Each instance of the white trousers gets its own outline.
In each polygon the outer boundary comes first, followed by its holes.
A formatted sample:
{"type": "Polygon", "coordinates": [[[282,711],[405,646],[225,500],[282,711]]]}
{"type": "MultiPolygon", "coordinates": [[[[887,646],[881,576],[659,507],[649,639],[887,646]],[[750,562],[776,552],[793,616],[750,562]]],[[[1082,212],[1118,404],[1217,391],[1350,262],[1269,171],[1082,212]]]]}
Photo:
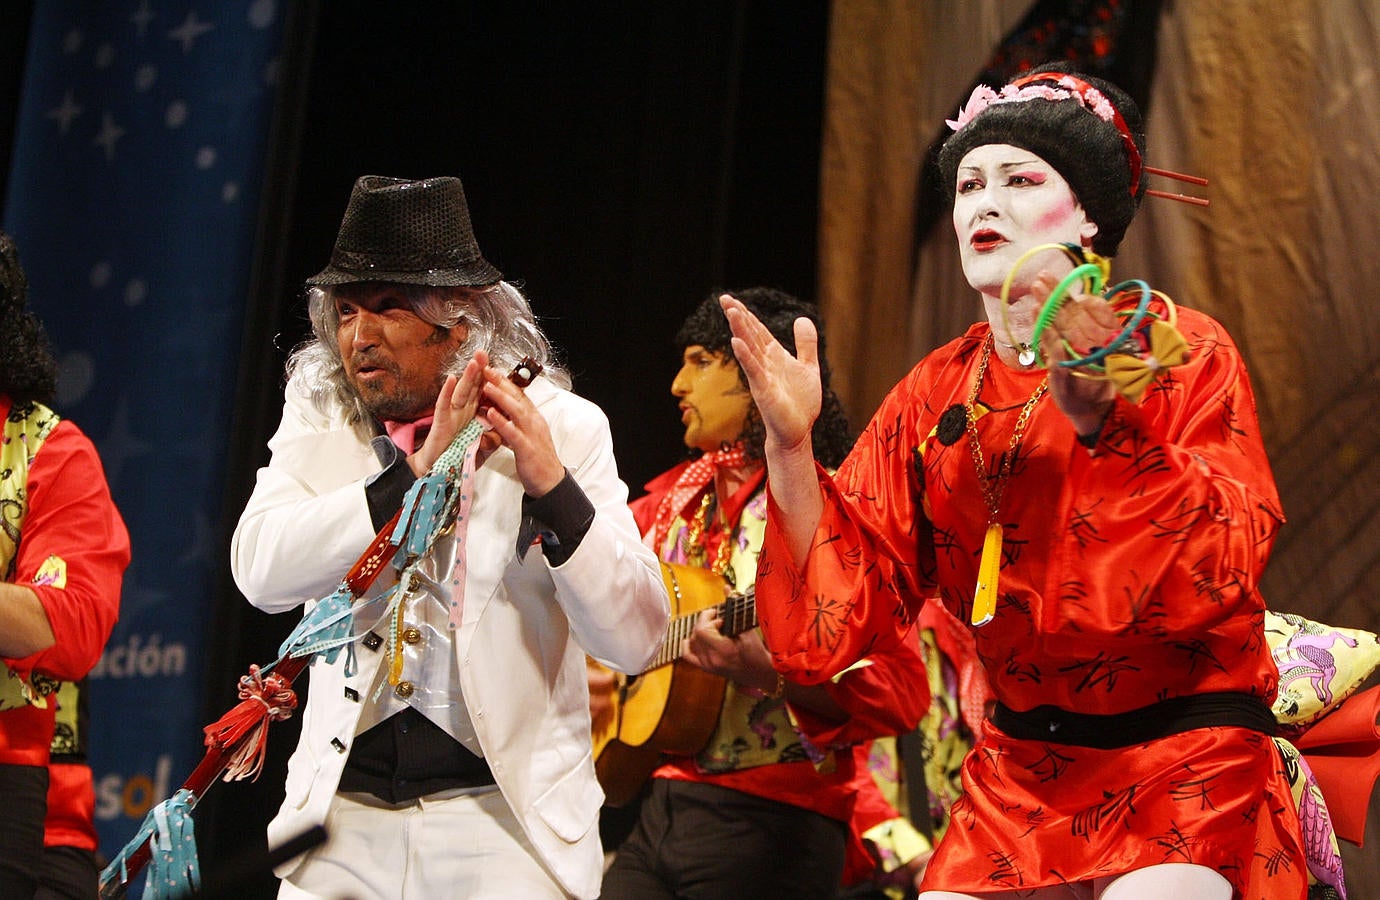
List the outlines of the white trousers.
{"type": "Polygon", "coordinates": [[[327,842],[311,852],[280,886],[279,897],[291,900],[425,900],[455,898],[470,900],[511,900],[515,898],[565,900],[568,896],[540,862],[500,791],[496,789],[476,794],[436,795],[392,806],[365,794],[336,794],[325,823],[327,842]]]}

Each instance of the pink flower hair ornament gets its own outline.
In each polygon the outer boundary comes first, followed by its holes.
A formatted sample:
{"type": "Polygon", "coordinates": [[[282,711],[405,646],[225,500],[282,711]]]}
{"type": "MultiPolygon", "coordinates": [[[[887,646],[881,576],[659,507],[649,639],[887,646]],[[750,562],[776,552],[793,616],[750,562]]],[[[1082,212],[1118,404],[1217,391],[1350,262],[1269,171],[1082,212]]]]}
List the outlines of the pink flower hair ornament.
{"type": "Polygon", "coordinates": [[[977,85],[955,120],[945,120],[951,130],[958,131],[970,122],[989,106],[1006,103],[1024,102],[1035,99],[1054,101],[1073,100],[1106,122],[1114,124],[1115,109],[1102,93],[1092,86],[1078,79],[1065,75],[1059,76],[1042,73],[1041,81],[1054,81],[1062,87],[1056,88],[1046,84],[1021,83],[1024,79],[1005,85],[999,92],[986,85],[977,85]]]}

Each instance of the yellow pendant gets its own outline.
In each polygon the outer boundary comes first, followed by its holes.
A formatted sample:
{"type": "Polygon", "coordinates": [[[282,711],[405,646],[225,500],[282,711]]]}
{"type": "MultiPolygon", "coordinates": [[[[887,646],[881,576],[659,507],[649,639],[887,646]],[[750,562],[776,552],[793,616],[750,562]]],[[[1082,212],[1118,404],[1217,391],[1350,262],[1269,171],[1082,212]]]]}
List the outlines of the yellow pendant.
{"type": "Polygon", "coordinates": [[[393,613],[393,619],[391,626],[393,633],[393,639],[390,646],[389,685],[394,687],[400,683],[405,660],[402,637],[404,622],[402,603],[398,604],[393,613]]]}
{"type": "Polygon", "coordinates": [[[986,528],[971,616],[971,624],[976,627],[988,624],[994,617],[997,603],[1002,543],[1002,525],[998,522],[993,522],[986,528]]]}

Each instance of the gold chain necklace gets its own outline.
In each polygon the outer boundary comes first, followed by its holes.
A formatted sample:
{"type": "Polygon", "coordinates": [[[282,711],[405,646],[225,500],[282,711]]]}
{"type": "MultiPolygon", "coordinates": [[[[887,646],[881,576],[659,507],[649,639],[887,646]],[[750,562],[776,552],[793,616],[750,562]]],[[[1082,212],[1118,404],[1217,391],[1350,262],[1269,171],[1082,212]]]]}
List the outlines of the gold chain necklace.
{"type": "Polygon", "coordinates": [[[709,510],[715,499],[715,493],[712,488],[704,496],[697,511],[690,521],[687,537],[687,559],[701,568],[707,568],[719,575],[723,575],[727,567],[732,544],[732,536],[726,524],[721,521],[722,529],[722,537],[713,561],[706,566],[707,549],[704,541],[709,510]]]}
{"type": "Polygon", "coordinates": [[[988,366],[994,339],[989,336],[983,347],[979,366],[965,410],[970,449],[983,499],[989,512],[970,621],[973,626],[985,625],[994,617],[998,592],[1002,543],[1002,525],[999,518],[999,510],[1019,446],[1035,406],[1048,389],[1048,379],[1043,380],[1023,406],[1016,421],[1007,449],[995,478],[989,478],[977,431],[975,409],[988,366]]]}

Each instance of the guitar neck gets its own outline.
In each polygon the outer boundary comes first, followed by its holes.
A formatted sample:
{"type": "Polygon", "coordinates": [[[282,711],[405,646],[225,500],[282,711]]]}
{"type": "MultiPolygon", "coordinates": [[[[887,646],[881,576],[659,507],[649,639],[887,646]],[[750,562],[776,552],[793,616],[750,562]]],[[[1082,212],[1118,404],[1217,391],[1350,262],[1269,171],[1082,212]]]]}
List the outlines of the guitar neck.
{"type": "MultiPolygon", "coordinates": [[[[718,610],[722,618],[721,633],[727,637],[733,637],[758,625],[754,588],[749,587],[746,593],[732,595],[723,602],[711,608],[718,610]]],[[[680,647],[683,640],[689,637],[699,616],[705,610],[699,610],[676,617],[670,623],[661,649],[644,672],[675,662],[680,657],[680,647]]]]}

